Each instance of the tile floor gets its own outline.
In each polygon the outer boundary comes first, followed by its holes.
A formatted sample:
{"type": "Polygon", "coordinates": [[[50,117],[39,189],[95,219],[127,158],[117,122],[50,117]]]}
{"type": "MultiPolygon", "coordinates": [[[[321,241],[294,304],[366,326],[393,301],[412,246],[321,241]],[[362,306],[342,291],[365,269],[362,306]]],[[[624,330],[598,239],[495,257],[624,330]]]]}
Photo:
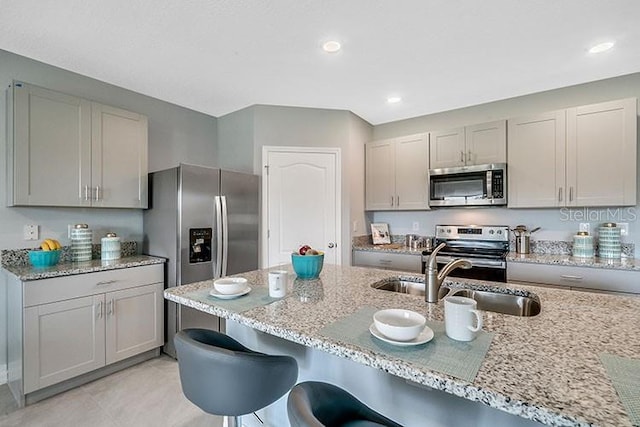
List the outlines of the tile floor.
{"type": "Polygon", "coordinates": [[[13,404],[6,385],[0,387],[0,427],[58,427],[62,426],[83,427],[122,427],[127,426],[148,427],[223,427],[222,418],[206,414],[186,399],[182,393],[179,378],[177,361],[165,356],[161,356],[77,388],[20,409],[13,404]]]}

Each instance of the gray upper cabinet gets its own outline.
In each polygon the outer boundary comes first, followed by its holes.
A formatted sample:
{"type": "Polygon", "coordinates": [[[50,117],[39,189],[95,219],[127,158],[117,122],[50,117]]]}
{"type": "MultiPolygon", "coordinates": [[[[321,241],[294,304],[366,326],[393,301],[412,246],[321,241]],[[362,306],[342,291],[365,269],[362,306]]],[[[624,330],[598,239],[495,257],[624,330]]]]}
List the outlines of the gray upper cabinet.
{"type": "Polygon", "coordinates": [[[506,120],[497,121],[468,126],[442,131],[430,132],[430,168],[434,169],[506,162],[506,120]]]}
{"type": "Polygon", "coordinates": [[[8,206],[45,206],[147,208],[147,119],[142,115],[107,106],[21,82],[15,82],[8,92],[9,96],[8,183],[8,206]]]}

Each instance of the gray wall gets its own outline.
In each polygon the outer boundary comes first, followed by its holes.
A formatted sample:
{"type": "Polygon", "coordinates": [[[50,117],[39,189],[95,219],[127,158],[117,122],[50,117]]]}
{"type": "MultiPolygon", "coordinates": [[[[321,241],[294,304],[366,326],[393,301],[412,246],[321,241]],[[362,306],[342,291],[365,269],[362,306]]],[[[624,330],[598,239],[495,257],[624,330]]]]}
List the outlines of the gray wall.
{"type": "MultiPolygon", "coordinates": [[[[33,247],[39,242],[23,241],[22,229],[25,224],[39,224],[40,236],[57,238],[64,244],[69,244],[67,237],[67,225],[80,222],[89,224],[94,231],[94,241],[99,243],[99,238],[108,230],[113,230],[126,240],[142,242],[142,210],[67,208],[30,208],[6,207],[6,96],[5,89],[13,78],[54,90],[82,97],[147,115],[149,119],[149,169],[153,171],[171,167],[181,162],[217,166],[217,118],[190,110],[26,58],[15,54],[0,50],[0,83],[2,87],[0,103],[0,177],[0,232],[0,249],[7,249],[33,247]]],[[[0,283],[0,384],[3,379],[3,373],[6,363],[6,290],[1,280],[0,283]]]]}
{"type": "Polygon", "coordinates": [[[364,143],[372,139],[372,126],[349,111],[275,106],[257,105],[218,118],[221,167],[230,168],[262,175],[262,146],[337,147],[341,149],[342,167],[342,262],[349,265],[351,257],[351,228],[355,219],[362,229],[359,234],[364,233],[364,143]],[[251,153],[245,144],[252,144],[251,153]]]}
{"type": "MultiPolygon", "coordinates": [[[[540,240],[571,240],[571,236],[577,231],[580,222],[590,222],[592,231],[601,222],[628,222],[630,234],[625,240],[636,244],[640,243],[640,229],[635,218],[640,214],[639,205],[630,209],[624,208],[579,210],[586,216],[587,220],[581,220],[569,215],[567,211],[556,208],[538,209],[477,208],[467,209],[445,208],[419,212],[368,212],[367,219],[374,222],[388,222],[393,234],[415,233],[412,229],[413,222],[419,222],[420,226],[419,234],[432,236],[436,224],[442,223],[459,224],[491,224],[510,225],[525,224],[531,227],[540,226],[544,228],[533,237],[540,240]]],[[[640,73],[499,101],[486,104],[379,125],[374,127],[374,139],[379,139],[449,128],[536,113],[569,107],[631,97],[640,98],[640,73]]]]}

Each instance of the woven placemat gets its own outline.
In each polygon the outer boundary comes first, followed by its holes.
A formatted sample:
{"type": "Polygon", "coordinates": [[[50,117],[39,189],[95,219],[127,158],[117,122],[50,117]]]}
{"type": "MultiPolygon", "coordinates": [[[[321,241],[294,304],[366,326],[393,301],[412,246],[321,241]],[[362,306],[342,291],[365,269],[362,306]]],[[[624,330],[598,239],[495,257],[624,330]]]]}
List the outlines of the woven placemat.
{"type": "Polygon", "coordinates": [[[227,310],[237,313],[241,313],[252,309],[258,307],[267,305],[279,300],[278,298],[273,298],[269,296],[267,287],[263,286],[253,286],[251,292],[238,298],[230,299],[220,299],[210,295],[209,292],[212,289],[197,290],[184,295],[185,297],[194,299],[200,302],[220,307],[227,310]]]}
{"type": "Polygon", "coordinates": [[[613,355],[605,353],[601,353],[599,357],[606,370],[609,377],[622,403],[626,410],[631,422],[635,426],[640,426],[640,359],[632,359],[613,355]]]}
{"type": "Polygon", "coordinates": [[[326,326],[319,332],[323,335],[347,343],[356,345],[378,353],[382,353],[420,366],[424,368],[452,376],[469,382],[473,382],[490,346],[494,334],[489,332],[481,331],[475,340],[470,342],[460,342],[448,338],[445,333],[445,327],[443,322],[427,321],[427,325],[434,331],[434,337],[430,342],[420,345],[408,347],[399,347],[384,342],[372,336],[368,329],[373,322],[373,314],[379,309],[371,307],[365,307],[352,314],[326,326]]]}

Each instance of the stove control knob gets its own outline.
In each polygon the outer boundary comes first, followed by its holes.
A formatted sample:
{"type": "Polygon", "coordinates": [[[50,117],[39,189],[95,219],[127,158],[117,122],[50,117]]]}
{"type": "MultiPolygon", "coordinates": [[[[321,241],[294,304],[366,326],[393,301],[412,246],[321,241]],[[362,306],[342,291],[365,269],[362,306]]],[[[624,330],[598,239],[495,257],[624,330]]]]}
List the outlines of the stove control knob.
{"type": "Polygon", "coordinates": [[[494,234],[494,230],[492,229],[490,229],[489,232],[489,234],[494,234]]]}
{"type": "Polygon", "coordinates": [[[451,229],[447,229],[447,233],[451,233],[451,229]]]}
{"type": "Polygon", "coordinates": [[[497,234],[500,234],[498,235],[502,234],[502,230],[497,230],[497,234]]]}

